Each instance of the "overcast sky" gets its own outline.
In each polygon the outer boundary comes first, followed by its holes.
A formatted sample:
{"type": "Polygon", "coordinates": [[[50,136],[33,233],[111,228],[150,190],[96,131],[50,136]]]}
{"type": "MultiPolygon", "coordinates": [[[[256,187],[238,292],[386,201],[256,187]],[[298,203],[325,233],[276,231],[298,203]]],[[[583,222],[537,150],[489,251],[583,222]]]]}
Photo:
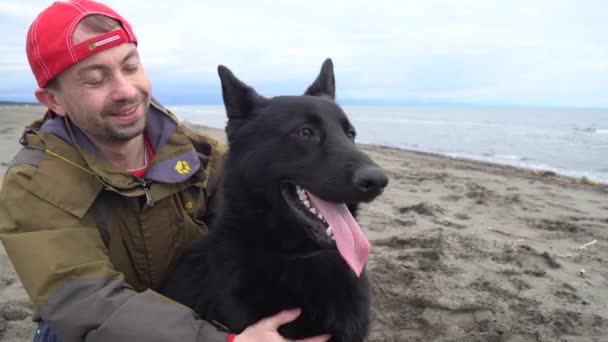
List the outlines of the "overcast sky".
{"type": "MultiPolygon", "coordinates": [[[[574,0],[570,1],[554,0],[461,0],[289,1],[198,1],[107,0],[108,4],[129,21],[138,37],[140,53],[157,97],[166,104],[220,102],[220,89],[216,69],[218,64],[225,64],[240,78],[266,96],[301,93],[315,77],[323,60],[331,56],[335,66],[338,100],[344,103],[449,103],[485,105],[608,107],[608,1],[574,0]]],[[[38,13],[53,2],[41,0],[0,1],[0,100],[34,100],[35,83],[25,56],[24,46],[27,29],[38,13]]]]}

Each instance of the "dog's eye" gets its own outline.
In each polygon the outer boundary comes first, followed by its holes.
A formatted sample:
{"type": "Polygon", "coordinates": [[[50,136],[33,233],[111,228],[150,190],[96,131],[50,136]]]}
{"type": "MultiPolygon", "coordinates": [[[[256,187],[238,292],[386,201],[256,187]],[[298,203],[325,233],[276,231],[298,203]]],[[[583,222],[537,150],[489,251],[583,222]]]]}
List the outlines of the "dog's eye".
{"type": "Polygon", "coordinates": [[[347,133],[347,135],[349,139],[354,141],[354,140],[356,136],[356,132],[353,130],[349,130],[347,133]]]}
{"type": "Polygon", "coordinates": [[[305,128],[298,130],[296,133],[298,137],[309,139],[309,138],[313,138],[315,135],[313,130],[309,128],[305,128]]]}

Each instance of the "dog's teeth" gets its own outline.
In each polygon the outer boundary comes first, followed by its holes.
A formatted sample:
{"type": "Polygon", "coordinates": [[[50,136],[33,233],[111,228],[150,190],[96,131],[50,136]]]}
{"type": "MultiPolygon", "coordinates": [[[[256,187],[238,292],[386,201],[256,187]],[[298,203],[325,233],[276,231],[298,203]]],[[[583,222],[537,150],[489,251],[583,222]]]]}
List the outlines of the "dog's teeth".
{"type": "Polygon", "coordinates": [[[303,202],[305,206],[310,208],[310,201],[306,200],[301,201],[303,202]]]}
{"type": "Polygon", "coordinates": [[[333,231],[331,226],[326,229],[326,234],[331,237],[333,237],[333,231]]]}
{"type": "Polygon", "coordinates": [[[305,192],[300,192],[299,191],[298,196],[301,201],[303,201],[307,200],[307,196],[303,193],[305,192]]]}
{"type": "Polygon", "coordinates": [[[317,210],[313,207],[311,207],[310,209],[310,213],[311,212],[316,215],[317,214],[317,210]]]}
{"type": "Polygon", "coordinates": [[[324,222],[325,222],[325,220],[321,213],[317,213],[317,217],[324,222]]]}

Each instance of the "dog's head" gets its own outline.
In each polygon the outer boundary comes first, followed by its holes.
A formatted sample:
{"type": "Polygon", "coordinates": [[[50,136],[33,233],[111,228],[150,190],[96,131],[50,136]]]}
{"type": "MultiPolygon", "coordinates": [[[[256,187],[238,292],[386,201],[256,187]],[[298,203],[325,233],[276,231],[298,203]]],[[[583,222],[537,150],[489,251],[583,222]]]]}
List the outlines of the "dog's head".
{"type": "Polygon", "coordinates": [[[299,227],[320,248],[337,248],[356,273],[360,273],[365,258],[369,252],[369,245],[349,211],[347,205],[370,201],[380,195],[387,184],[388,179],[383,170],[355,146],[356,131],[340,106],[335,103],[335,82],[332,60],[326,59],[318,76],[302,96],[280,96],[272,98],[265,98],[235,77],[229,69],[223,66],[218,67],[228,120],[226,131],[229,147],[230,174],[239,178],[242,190],[275,206],[280,203],[281,208],[274,207],[289,227],[299,227]],[[232,174],[239,169],[241,174],[232,174]]]}

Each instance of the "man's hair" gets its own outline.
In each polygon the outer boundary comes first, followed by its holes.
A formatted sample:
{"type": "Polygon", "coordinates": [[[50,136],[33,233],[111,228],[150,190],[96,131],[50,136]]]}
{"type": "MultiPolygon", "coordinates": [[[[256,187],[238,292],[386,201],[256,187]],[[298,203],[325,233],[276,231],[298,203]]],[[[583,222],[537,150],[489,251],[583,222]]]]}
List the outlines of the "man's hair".
{"type": "Polygon", "coordinates": [[[114,19],[104,15],[98,14],[94,14],[85,17],[80,21],[78,25],[82,25],[81,27],[87,31],[101,34],[105,33],[121,28],[120,22],[114,19]]]}
{"type": "MultiPolygon", "coordinates": [[[[120,22],[114,19],[104,15],[100,14],[95,14],[84,17],[77,25],[86,31],[92,33],[102,34],[110,32],[119,28],[121,28],[120,22]]],[[[44,88],[48,89],[59,90],[59,85],[56,76],[53,79],[49,80],[44,88]]]]}

